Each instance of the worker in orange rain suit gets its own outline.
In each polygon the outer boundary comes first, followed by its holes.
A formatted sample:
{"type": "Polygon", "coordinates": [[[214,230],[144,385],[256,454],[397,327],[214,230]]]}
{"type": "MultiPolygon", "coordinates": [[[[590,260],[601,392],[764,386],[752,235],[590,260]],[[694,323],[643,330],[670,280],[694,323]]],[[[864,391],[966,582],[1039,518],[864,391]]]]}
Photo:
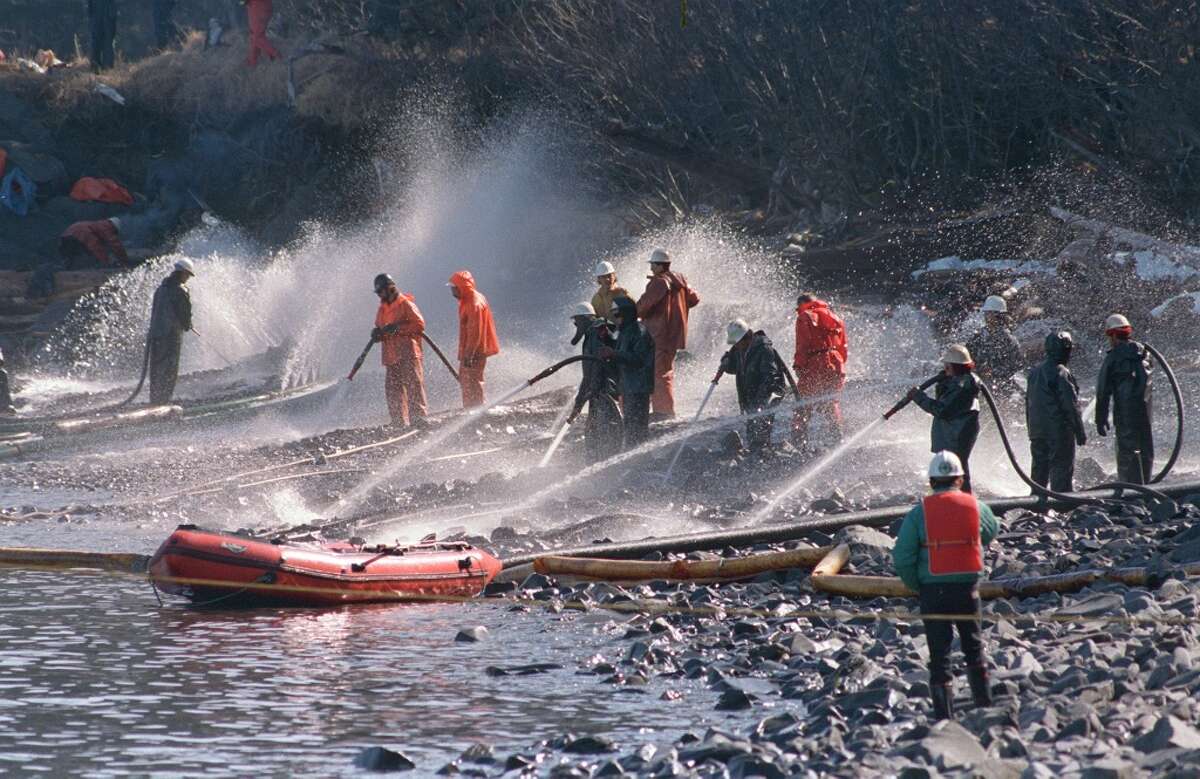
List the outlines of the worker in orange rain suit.
{"type": "Polygon", "coordinates": [[[805,292],[798,297],[795,330],[795,350],[793,363],[798,393],[804,405],[798,406],[793,416],[792,440],[796,446],[803,448],[813,443],[811,425],[814,415],[826,419],[835,440],[841,438],[842,421],[839,396],[846,381],[847,340],[844,322],[831,311],[827,303],[817,298],[815,293],[805,292]],[[817,401],[811,401],[815,398],[825,398],[817,401]]]}
{"type": "Polygon", "coordinates": [[[248,66],[256,65],[260,52],[272,60],[278,59],[281,53],[267,40],[267,31],[270,20],[273,14],[273,0],[244,0],[246,6],[248,23],[250,35],[248,56],[246,62],[248,66]]]}
{"type": "Polygon", "coordinates": [[[391,277],[381,273],[374,278],[374,289],[380,300],[371,339],[382,343],[382,363],[386,369],[385,391],[392,424],[407,426],[426,417],[427,411],[426,396],[423,379],[423,355],[421,343],[425,322],[411,295],[400,293],[391,277]]]}
{"type": "Polygon", "coordinates": [[[454,297],[458,299],[459,317],[459,374],[464,409],[484,404],[484,374],[487,358],[499,354],[499,345],[492,313],[486,297],[476,290],[474,278],[469,271],[459,270],[452,275],[448,284],[454,297]]]}
{"type": "Polygon", "coordinates": [[[637,303],[637,313],[655,343],[654,384],[651,400],[653,412],[660,417],[670,418],[675,416],[673,389],[674,365],[677,351],[686,348],[689,310],[700,303],[700,297],[690,286],[682,274],[671,272],[671,257],[664,249],[654,249],[649,261],[652,272],[645,290],[637,303]]]}

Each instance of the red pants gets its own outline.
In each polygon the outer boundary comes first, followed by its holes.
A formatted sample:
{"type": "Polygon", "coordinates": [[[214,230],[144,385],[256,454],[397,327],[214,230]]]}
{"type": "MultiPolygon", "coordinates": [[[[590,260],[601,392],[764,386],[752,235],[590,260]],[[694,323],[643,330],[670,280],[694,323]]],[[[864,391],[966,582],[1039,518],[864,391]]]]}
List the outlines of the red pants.
{"type": "Polygon", "coordinates": [[[393,424],[409,425],[412,418],[424,418],[427,413],[426,395],[423,380],[423,367],[421,357],[416,358],[386,366],[385,390],[390,416],[393,424]]]}
{"type": "Polygon", "coordinates": [[[674,417],[675,413],[673,390],[676,349],[662,350],[656,349],[654,359],[654,375],[655,383],[651,398],[651,405],[653,413],[674,417]]]}
{"type": "Polygon", "coordinates": [[[479,358],[476,364],[472,367],[468,367],[460,363],[459,376],[462,394],[463,408],[470,408],[483,405],[485,401],[484,384],[484,372],[486,364],[486,358],[479,358]]]}
{"type": "Polygon", "coordinates": [[[250,48],[247,60],[247,66],[255,66],[260,52],[272,60],[278,59],[280,54],[267,39],[266,35],[269,22],[273,13],[273,0],[247,0],[246,4],[248,23],[250,34],[250,48]]]}
{"type": "Polygon", "coordinates": [[[792,428],[792,441],[798,447],[802,447],[840,441],[842,433],[842,418],[839,399],[834,398],[797,407],[793,413],[792,428]],[[811,424],[814,418],[821,419],[828,428],[829,441],[817,441],[811,424]]]}

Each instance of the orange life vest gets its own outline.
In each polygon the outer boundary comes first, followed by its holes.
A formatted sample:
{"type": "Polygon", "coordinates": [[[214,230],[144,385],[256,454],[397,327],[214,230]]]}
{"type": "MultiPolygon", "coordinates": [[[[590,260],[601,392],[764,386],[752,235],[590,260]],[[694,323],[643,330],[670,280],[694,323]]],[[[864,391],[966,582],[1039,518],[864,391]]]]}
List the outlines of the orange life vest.
{"type": "Polygon", "coordinates": [[[972,494],[956,490],[949,490],[925,497],[923,506],[930,575],[975,574],[982,572],[983,568],[979,505],[976,499],[972,494]]]}

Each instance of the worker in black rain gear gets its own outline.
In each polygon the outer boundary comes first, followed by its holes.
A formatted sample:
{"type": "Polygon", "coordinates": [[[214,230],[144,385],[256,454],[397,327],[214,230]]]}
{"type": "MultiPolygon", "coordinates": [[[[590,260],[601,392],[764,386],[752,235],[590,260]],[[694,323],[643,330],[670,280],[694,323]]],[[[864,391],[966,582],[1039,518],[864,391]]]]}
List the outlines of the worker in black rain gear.
{"type": "Polygon", "coordinates": [[[910,388],[907,398],[933,416],[931,431],[931,452],[950,451],[958,457],[964,470],[962,491],[971,492],[969,458],[979,434],[979,379],[974,372],[975,364],[968,349],[960,344],[951,344],[942,355],[944,373],[935,385],[935,396],[931,398],[917,387],[910,388]]]}
{"type": "Polygon", "coordinates": [[[1069,331],[1049,333],[1044,340],[1045,360],[1029,371],[1026,398],[1026,415],[1031,452],[1031,478],[1038,484],[1058,492],[1069,492],[1074,489],[1073,478],[1077,445],[1086,444],[1086,434],[1079,407],[1078,384],[1067,366],[1073,347],[1073,338],[1069,331]]]}
{"type": "MultiPolygon", "coordinates": [[[[581,363],[582,377],[567,424],[571,424],[582,412],[584,406],[589,407],[585,431],[585,444],[589,462],[598,462],[616,454],[622,449],[623,427],[619,404],[619,370],[613,362],[600,362],[585,359],[581,363]]],[[[574,346],[582,341],[581,354],[586,357],[598,357],[602,347],[614,348],[616,342],[607,320],[595,315],[591,303],[579,303],[572,317],[576,332],[571,342],[574,346]]]]}
{"type": "Polygon", "coordinates": [[[599,353],[601,358],[615,363],[620,373],[621,410],[624,422],[623,447],[627,450],[634,448],[646,440],[648,436],[650,397],[655,385],[654,367],[655,347],[653,338],[643,324],[638,320],[636,303],[625,295],[614,299],[609,319],[619,327],[616,347],[602,346],[599,353]]]}
{"type": "Polygon", "coordinates": [[[186,287],[188,281],[194,274],[194,267],[190,260],[182,259],[174,264],[173,272],[164,279],[154,294],[152,306],[149,336],[149,358],[150,402],[156,405],[167,404],[172,398],[177,380],[183,333],[192,329],[192,309],[190,295],[186,287]]]}
{"type": "MultiPolygon", "coordinates": [[[[782,360],[763,331],[755,331],[741,318],[727,325],[727,342],[732,348],[721,358],[720,371],[735,375],[739,407],[742,414],[754,414],[778,405],[786,388],[782,360]]],[[[746,421],[747,445],[752,452],[766,452],[770,449],[774,420],[774,414],[761,414],[746,421]]]]}
{"type": "Polygon", "coordinates": [[[1106,319],[1105,327],[1110,347],[1099,373],[1096,390],[1095,426],[1099,435],[1107,436],[1110,404],[1112,408],[1112,419],[1116,434],[1116,456],[1119,481],[1143,484],[1152,478],[1154,447],[1151,425],[1152,415],[1152,369],[1149,352],[1144,345],[1131,339],[1132,327],[1127,318],[1120,314],[1113,314],[1106,319]]]}
{"type": "Polygon", "coordinates": [[[977,374],[1003,397],[1007,398],[1020,389],[1013,378],[1027,367],[1019,343],[1008,327],[1009,321],[1007,303],[1001,295],[987,297],[981,309],[984,319],[984,326],[967,341],[966,348],[974,358],[977,374]]]}

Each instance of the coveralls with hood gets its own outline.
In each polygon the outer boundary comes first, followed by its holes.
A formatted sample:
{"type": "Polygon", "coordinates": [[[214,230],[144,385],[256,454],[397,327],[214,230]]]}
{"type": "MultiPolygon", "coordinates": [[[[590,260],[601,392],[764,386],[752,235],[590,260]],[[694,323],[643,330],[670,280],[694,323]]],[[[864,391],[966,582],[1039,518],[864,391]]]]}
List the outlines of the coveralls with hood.
{"type": "Polygon", "coordinates": [[[650,276],[645,291],[636,303],[637,312],[654,341],[656,347],[654,366],[655,384],[651,400],[654,413],[671,417],[675,415],[673,388],[674,384],[674,366],[677,352],[686,348],[689,310],[700,303],[700,296],[689,286],[685,276],[669,270],[650,276]]]}
{"type": "Polygon", "coordinates": [[[249,51],[246,63],[249,67],[256,65],[260,53],[272,60],[278,59],[281,55],[270,42],[267,37],[267,31],[273,12],[273,0],[245,0],[250,37],[249,44],[249,51]]]}
{"type": "Polygon", "coordinates": [[[1116,437],[1116,456],[1119,481],[1144,484],[1153,476],[1154,444],[1151,426],[1152,414],[1152,368],[1149,354],[1144,345],[1129,339],[1127,333],[1108,352],[1099,372],[1096,389],[1095,424],[1099,435],[1107,434],[1110,405],[1116,437]]]}
{"type": "Polygon", "coordinates": [[[484,376],[487,358],[499,353],[498,339],[492,313],[486,297],[476,289],[474,278],[469,271],[461,270],[451,275],[449,283],[458,293],[459,339],[458,357],[460,365],[459,374],[464,408],[477,407],[485,403],[484,376]]]}
{"type": "MultiPolygon", "coordinates": [[[[760,412],[778,404],[786,388],[782,360],[763,331],[756,331],[749,336],[749,345],[736,344],[721,358],[720,368],[722,372],[733,374],[736,378],[736,387],[740,411],[743,415],[760,412]]],[[[774,418],[772,413],[748,419],[746,423],[747,443],[751,451],[762,451],[770,447],[774,418]]]]}
{"type": "Polygon", "coordinates": [[[1069,492],[1074,489],[1073,478],[1077,445],[1086,444],[1086,435],[1079,407],[1078,385],[1067,365],[1070,358],[1073,342],[1068,332],[1048,334],[1045,339],[1045,360],[1029,371],[1026,398],[1026,414],[1031,453],[1031,477],[1034,482],[1058,492],[1069,492]]]}
{"type": "Polygon", "coordinates": [[[921,408],[933,416],[931,428],[931,452],[949,451],[958,456],[964,471],[963,491],[971,492],[969,458],[979,434],[979,379],[968,366],[954,366],[962,371],[954,375],[942,374],[935,386],[935,394],[932,399],[924,392],[917,393],[913,400],[921,408]]]}
{"type": "Polygon", "coordinates": [[[89,256],[102,266],[117,265],[129,265],[130,261],[120,237],[118,227],[109,219],[92,221],[84,221],[73,223],[59,236],[59,251],[68,269],[78,269],[87,266],[89,256]]]}
{"type": "Polygon", "coordinates": [[[821,417],[827,420],[835,438],[841,438],[842,419],[838,394],[844,389],[846,378],[847,340],[844,322],[831,311],[827,303],[818,299],[798,303],[795,327],[795,350],[793,364],[798,393],[802,400],[832,395],[829,399],[798,406],[793,415],[792,437],[795,443],[803,445],[809,442],[811,424],[814,417],[821,417]]]}
{"type": "Polygon", "coordinates": [[[153,297],[149,338],[150,343],[149,390],[151,403],[157,405],[168,403],[172,398],[177,381],[183,333],[192,329],[192,307],[184,273],[175,271],[161,282],[153,297]]]}
{"type": "MultiPolygon", "coordinates": [[[[569,418],[572,422],[582,411],[584,405],[589,406],[585,432],[586,449],[589,461],[596,463],[620,452],[623,435],[621,413],[618,404],[620,371],[614,363],[585,360],[581,362],[582,377],[569,418]]],[[[577,331],[572,341],[572,345],[582,342],[581,352],[582,356],[599,358],[602,347],[616,348],[616,341],[606,319],[599,317],[586,319],[579,315],[575,319],[577,331]]]]}
{"type": "Polygon", "coordinates": [[[91,62],[93,70],[111,69],[115,63],[114,39],[116,35],[117,15],[117,0],[88,0],[87,5],[89,20],[91,43],[91,62]]]}
{"type": "Polygon", "coordinates": [[[414,418],[421,419],[427,415],[426,395],[423,378],[423,353],[421,343],[425,322],[411,295],[397,291],[396,297],[390,301],[381,299],[375,319],[375,325],[381,345],[382,363],[386,370],[385,391],[392,424],[409,425],[414,418]]]}
{"type": "Polygon", "coordinates": [[[628,450],[636,447],[647,439],[651,396],[655,387],[655,339],[646,326],[638,320],[636,303],[629,297],[619,297],[614,300],[614,306],[622,316],[613,358],[618,366],[620,374],[621,408],[624,421],[624,448],[628,450]]]}
{"type": "Polygon", "coordinates": [[[978,584],[983,575],[983,550],[998,536],[999,524],[990,507],[954,487],[942,484],[904,517],[892,553],[895,572],[907,587],[918,593],[921,613],[961,615],[968,617],[961,620],[928,620],[924,624],[929,650],[930,685],[937,706],[940,691],[943,707],[952,708],[949,686],[953,677],[950,655],[953,633],[957,629],[968,668],[968,675],[976,700],[990,701],[986,656],[983,652],[978,584]]]}

